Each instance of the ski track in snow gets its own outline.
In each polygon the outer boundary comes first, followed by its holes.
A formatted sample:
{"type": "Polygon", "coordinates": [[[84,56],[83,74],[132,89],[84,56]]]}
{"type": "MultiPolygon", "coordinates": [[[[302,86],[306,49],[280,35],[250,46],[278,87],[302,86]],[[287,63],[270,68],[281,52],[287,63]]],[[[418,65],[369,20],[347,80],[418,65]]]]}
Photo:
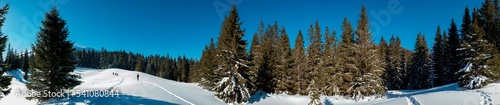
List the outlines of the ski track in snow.
{"type": "Polygon", "coordinates": [[[411,102],[411,105],[421,105],[418,101],[417,99],[416,101],[416,98],[412,96],[408,96],[406,97],[408,100],[410,104],[411,102]]]}
{"type": "Polygon", "coordinates": [[[181,97],[180,97],[177,95],[173,93],[166,89],[165,88],[153,83],[146,81],[142,81],[145,83],[147,83],[155,86],[162,89],[163,90],[177,98],[185,102],[190,105],[196,105],[186,100],[181,97]]]}
{"type": "Polygon", "coordinates": [[[109,88],[108,91],[112,91],[113,90],[119,85],[123,83],[124,79],[123,77],[122,77],[119,83],[116,84],[109,88]]]}

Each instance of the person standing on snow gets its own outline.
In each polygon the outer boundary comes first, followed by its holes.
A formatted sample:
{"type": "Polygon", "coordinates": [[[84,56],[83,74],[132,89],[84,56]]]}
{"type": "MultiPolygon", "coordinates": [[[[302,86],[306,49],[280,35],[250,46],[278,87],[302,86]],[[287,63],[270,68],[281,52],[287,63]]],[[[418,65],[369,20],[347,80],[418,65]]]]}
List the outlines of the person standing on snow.
{"type": "Polygon", "coordinates": [[[139,79],[139,75],[137,73],[137,82],[139,79]]]}

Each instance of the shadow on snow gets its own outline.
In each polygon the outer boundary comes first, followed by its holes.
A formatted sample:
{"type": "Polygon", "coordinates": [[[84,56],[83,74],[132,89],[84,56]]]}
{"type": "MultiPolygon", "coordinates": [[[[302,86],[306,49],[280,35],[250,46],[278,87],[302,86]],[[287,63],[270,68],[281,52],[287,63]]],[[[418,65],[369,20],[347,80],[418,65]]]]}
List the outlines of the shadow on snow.
{"type": "Polygon", "coordinates": [[[77,97],[71,96],[68,98],[59,98],[42,103],[42,105],[47,104],[58,104],[73,105],[80,104],[84,103],[90,105],[140,105],[138,104],[145,105],[178,105],[180,104],[157,100],[145,98],[137,96],[128,95],[124,94],[120,94],[117,98],[117,96],[113,97],[77,97]]]}

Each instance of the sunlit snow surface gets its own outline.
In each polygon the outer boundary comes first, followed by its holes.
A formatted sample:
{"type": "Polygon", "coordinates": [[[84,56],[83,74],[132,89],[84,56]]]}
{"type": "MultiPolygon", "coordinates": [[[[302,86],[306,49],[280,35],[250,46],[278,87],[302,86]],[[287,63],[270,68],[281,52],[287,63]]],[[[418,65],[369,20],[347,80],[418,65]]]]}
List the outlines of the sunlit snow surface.
{"type": "MultiPolygon", "coordinates": [[[[118,91],[120,96],[108,97],[79,97],[73,96],[62,98],[57,98],[41,104],[93,105],[114,105],[118,104],[125,105],[135,105],[139,104],[150,105],[161,105],[178,104],[185,105],[189,104],[204,105],[221,105],[226,104],[214,96],[215,92],[210,92],[203,89],[194,83],[185,83],[177,82],[142,73],[133,71],[118,69],[94,69],[78,68],[74,73],[81,75],[83,83],[70,91],[87,90],[118,91]],[[139,74],[140,78],[138,81],[136,75],[139,74]],[[118,75],[113,75],[113,73],[118,73],[118,75]]],[[[324,105],[364,105],[368,104],[379,105],[454,105],[458,104],[465,105],[500,105],[500,83],[493,83],[480,89],[472,90],[464,90],[456,84],[451,84],[433,88],[421,90],[389,90],[386,97],[381,99],[368,98],[360,101],[348,100],[338,96],[322,96],[321,99],[324,105]]],[[[306,105],[310,100],[308,96],[277,94],[271,94],[259,93],[251,97],[249,103],[242,104],[267,105],[306,105]]],[[[25,80],[21,79],[24,73],[19,70],[7,72],[7,74],[15,77],[12,81],[10,86],[12,90],[10,94],[0,100],[0,105],[31,105],[38,103],[33,100],[29,101],[23,97],[17,96],[16,92],[26,90],[25,80]]]]}

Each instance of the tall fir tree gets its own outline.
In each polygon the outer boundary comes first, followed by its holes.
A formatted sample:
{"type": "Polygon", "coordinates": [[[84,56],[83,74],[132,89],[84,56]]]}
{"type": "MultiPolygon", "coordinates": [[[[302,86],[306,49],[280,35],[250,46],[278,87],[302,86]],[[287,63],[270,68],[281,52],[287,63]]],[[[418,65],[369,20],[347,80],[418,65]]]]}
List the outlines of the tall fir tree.
{"type": "Polygon", "coordinates": [[[143,60],[144,58],[143,57],[139,55],[138,58],[137,62],[136,60],[135,69],[134,70],[139,72],[143,72],[144,71],[143,68],[143,60]]]}
{"type": "Polygon", "coordinates": [[[292,68],[291,72],[293,76],[294,77],[292,81],[294,81],[293,88],[294,88],[291,94],[296,94],[305,95],[309,94],[305,91],[307,87],[307,81],[304,76],[305,76],[305,72],[304,71],[306,68],[307,64],[305,63],[306,57],[304,45],[303,35],[300,29],[296,38],[294,48],[292,52],[292,59],[293,63],[292,64],[292,68]]]}
{"type": "Polygon", "coordinates": [[[227,103],[240,103],[249,101],[251,90],[247,87],[251,84],[248,78],[249,69],[247,64],[249,64],[248,58],[246,53],[246,41],[241,38],[244,36],[244,30],[241,29],[241,24],[235,4],[233,4],[229,14],[225,19],[222,25],[218,42],[218,46],[216,52],[218,63],[218,67],[216,70],[217,73],[221,74],[220,80],[216,88],[216,96],[222,100],[227,103]]]}
{"type": "Polygon", "coordinates": [[[24,78],[26,80],[28,80],[29,64],[30,58],[28,52],[28,50],[26,49],[23,55],[24,60],[23,58],[23,64],[22,69],[24,73],[23,79],[24,78]]]}
{"type": "MultiPolygon", "coordinates": [[[[11,89],[8,87],[11,83],[12,77],[10,76],[5,76],[4,74],[6,71],[6,69],[4,69],[5,64],[2,56],[4,55],[2,54],[5,50],[7,40],[7,36],[4,35],[3,32],[0,31],[0,67],[1,65],[0,72],[0,99],[8,95],[9,94],[11,89]]],[[[0,28],[1,30],[3,26],[6,19],[6,14],[8,13],[9,5],[10,4],[6,4],[3,8],[0,9],[0,28]]]]}
{"type": "Polygon", "coordinates": [[[282,27],[280,31],[281,35],[280,36],[279,42],[277,47],[278,51],[277,51],[278,63],[276,71],[274,73],[274,78],[276,82],[275,92],[278,93],[289,93],[292,89],[291,90],[292,85],[291,80],[291,76],[287,75],[288,72],[290,72],[291,66],[290,68],[291,62],[291,51],[290,44],[288,36],[284,27],[282,27]]]}
{"type": "Polygon", "coordinates": [[[262,40],[265,33],[265,27],[263,22],[261,21],[257,31],[254,35],[252,39],[252,41],[250,49],[250,54],[251,66],[250,68],[251,72],[255,75],[250,76],[250,81],[254,84],[252,88],[251,87],[252,91],[259,91],[263,89],[262,85],[264,85],[263,78],[261,78],[262,75],[260,74],[263,66],[264,61],[263,57],[262,44],[264,44],[262,40]]]}
{"type": "MultiPolygon", "coordinates": [[[[461,31],[461,38],[460,42],[461,44],[465,42],[465,41],[469,41],[472,40],[467,38],[470,38],[466,36],[471,34],[471,28],[470,30],[471,24],[471,19],[470,12],[468,7],[465,7],[465,8],[462,21],[461,28],[460,33],[461,31]]],[[[464,52],[466,51],[460,50],[459,49],[459,54],[460,58],[467,58],[471,56],[470,55],[466,55],[468,54],[464,52]]],[[[468,62],[462,59],[461,59],[459,63],[459,67],[464,67],[467,63],[468,62]]]]}
{"type": "Polygon", "coordinates": [[[461,44],[460,50],[464,50],[465,54],[471,56],[463,59],[468,62],[467,65],[462,68],[459,72],[460,75],[458,84],[462,87],[469,89],[475,89],[480,88],[492,82],[497,80],[499,74],[495,74],[499,72],[498,67],[499,66],[498,62],[500,59],[498,52],[494,49],[494,45],[489,43],[485,38],[484,31],[479,25],[478,20],[474,20],[470,28],[471,30],[471,34],[466,34],[464,39],[468,39],[461,44]]]}
{"type": "Polygon", "coordinates": [[[431,62],[432,66],[432,70],[436,72],[434,73],[437,74],[437,79],[435,82],[436,85],[443,85],[447,83],[447,78],[448,80],[447,73],[448,73],[445,68],[444,69],[446,63],[445,60],[446,59],[444,50],[445,44],[443,41],[443,37],[441,34],[441,30],[439,25],[437,28],[434,41],[436,41],[435,42],[432,48],[432,57],[431,55],[432,60],[431,62]]]}
{"type": "MultiPolygon", "coordinates": [[[[220,80],[218,79],[219,75],[215,72],[215,70],[217,66],[217,60],[215,59],[216,55],[215,54],[216,46],[212,38],[210,41],[210,44],[207,46],[206,47],[202,54],[202,56],[200,60],[202,72],[203,72],[201,76],[202,77],[200,85],[201,85],[206,89],[211,91],[215,91],[216,82],[220,80]]],[[[172,65],[171,63],[167,63],[167,64],[172,65]]],[[[166,68],[170,68],[172,67],[168,67],[166,68]]]]}
{"type": "Polygon", "coordinates": [[[359,53],[354,57],[358,62],[356,66],[360,69],[358,72],[353,73],[353,76],[359,78],[355,78],[351,89],[354,91],[353,98],[356,100],[362,99],[366,96],[376,95],[377,96],[381,96],[385,95],[385,86],[383,83],[382,75],[383,75],[385,71],[383,67],[383,63],[379,57],[379,53],[375,45],[371,39],[372,37],[370,29],[370,24],[368,18],[368,14],[367,14],[365,6],[362,6],[361,12],[359,16],[360,18],[357,25],[357,29],[355,33],[357,39],[356,45],[357,43],[356,50],[359,53]]]}
{"type": "Polygon", "coordinates": [[[387,59],[388,61],[386,54],[387,56],[386,50],[387,52],[388,46],[387,41],[385,40],[383,36],[382,36],[379,43],[378,48],[379,55],[381,59],[381,62],[382,60],[384,66],[383,66],[386,70],[388,66],[386,65],[388,64],[387,61],[388,63],[387,59]]]}
{"type": "Polygon", "coordinates": [[[444,45],[445,45],[445,48],[444,53],[446,54],[445,57],[446,59],[443,61],[447,64],[444,65],[444,69],[447,73],[445,74],[445,78],[444,78],[446,82],[444,83],[452,83],[457,81],[458,79],[459,78],[455,75],[456,73],[460,68],[460,67],[459,63],[461,58],[460,58],[458,49],[460,44],[460,40],[457,27],[453,19],[451,21],[450,27],[448,30],[448,35],[447,40],[444,45]]]}
{"type": "Polygon", "coordinates": [[[430,59],[428,51],[427,43],[423,34],[419,33],[417,36],[415,47],[411,61],[411,65],[407,75],[409,78],[409,89],[418,89],[429,88],[430,86],[429,82],[428,82],[430,74],[430,67],[431,67],[430,63],[430,59]]]}
{"type": "Polygon", "coordinates": [[[386,59],[387,63],[386,66],[387,66],[385,70],[386,70],[386,76],[385,74],[386,82],[387,89],[396,90],[403,89],[406,87],[405,84],[404,78],[405,76],[403,75],[405,72],[401,66],[403,61],[401,54],[403,49],[401,46],[401,42],[399,38],[400,37],[396,37],[393,35],[390,39],[390,43],[386,51],[386,59]]]}
{"type": "MultiPolygon", "coordinates": [[[[307,51],[307,66],[305,78],[308,80],[308,86],[307,88],[311,88],[318,89],[320,83],[317,82],[314,84],[310,83],[314,81],[319,81],[317,77],[322,73],[322,68],[321,66],[323,62],[321,58],[323,57],[322,50],[323,46],[322,44],[322,40],[321,36],[322,36],[320,28],[319,23],[320,22],[316,21],[313,27],[312,23],[308,32],[309,45],[307,51]]],[[[309,89],[308,90],[308,92],[312,92],[309,89]]]]}
{"type": "Polygon", "coordinates": [[[480,9],[478,11],[479,18],[478,21],[478,26],[482,26],[483,29],[485,34],[484,38],[490,42],[488,43],[494,44],[496,47],[497,51],[500,51],[500,35],[498,32],[500,29],[500,25],[499,27],[498,23],[500,16],[499,9],[498,11],[499,5],[499,0],[485,0],[482,4],[480,9]]]}
{"type": "Polygon", "coordinates": [[[382,65],[385,70],[387,70],[384,75],[384,80],[383,82],[385,83],[386,87],[389,87],[390,83],[389,79],[391,75],[388,74],[389,66],[388,62],[389,60],[388,56],[386,56],[388,50],[387,50],[389,46],[388,46],[387,42],[383,36],[382,36],[379,42],[378,48],[379,56],[383,64],[384,65],[382,65]]]}
{"type": "Polygon", "coordinates": [[[335,36],[336,38],[336,33],[334,30],[331,34],[328,27],[326,27],[325,32],[324,39],[325,41],[324,45],[323,58],[322,56],[323,62],[324,62],[322,66],[323,68],[323,73],[320,73],[320,77],[321,77],[326,81],[322,81],[321,80],[322,84],[320,84],[320,89],[323,93],[322,94],[330,96],[334,95],[335,93],[338,89],[338,78],[334,78],[330,76],[334,76],[337,73],[336,68],[335,55],[336,41],[335,36]]]}
{"type": "MultiPolygon", "coordinates": [[[[32,74],[30,77],[31,82],[26,86],[30,89],[38,92],[45,91],[49,91],[54,92],[59,91],[62,89],[70,89],[82,83],[78,80],[79,76],[71,73],[74,71],[76,62],[72,60],[73,48],[73,42],[67,40],[69,33],[66,23],[59,15],[58,10],[54,7],[49,13],[45,14],[45,20],[42,21],[42,26],[39,31],[37,35],[37,39],[34,46],[31,47],[35,53],[34,62],[30,69],[32,74]]],[[[34,97],[26,97],[29,99],[35,99],[41,102],[46,101],[52,97],[34,97]]]]}
{"type": "Polygon", "coordinates": [[[336,91],[336,94],[346,96],[353,96],[353,90],[351,90],[355,77],[353,74],[359,71],[359,69],[356,65],[357,61],[354,57],[354,54],[357,53],[355,47],[356,47],[354,37],[354,32],[353,28],[347,18],[344,18],[341,28],[342,32],[341,36],[341,40],[339,43],[339,45],[335,51],[336,51],[336,60],[334,61],[338,62],[336,69],[337,73],[331,77],[334,78],[338,78],[337,82],[338,82],[339,86],[338,87],[338,91],[336,91]]]}

